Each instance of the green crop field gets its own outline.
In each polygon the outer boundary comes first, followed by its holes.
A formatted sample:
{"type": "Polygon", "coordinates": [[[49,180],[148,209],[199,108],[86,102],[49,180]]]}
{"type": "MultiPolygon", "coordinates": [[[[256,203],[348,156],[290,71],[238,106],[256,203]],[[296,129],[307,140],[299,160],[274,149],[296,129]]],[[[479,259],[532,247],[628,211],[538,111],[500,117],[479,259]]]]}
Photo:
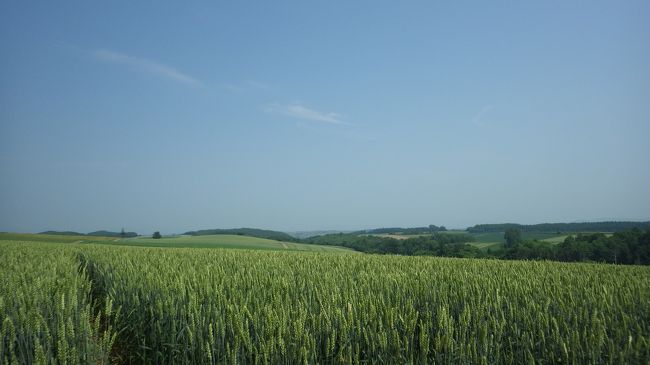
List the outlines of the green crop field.
{"type": "Polygon", "coordinates": [[[13,241],[47,242],[70,243],[92,242],[109,241],[115,240],[115,238],[108,237],[92,236],[63,235],[38,234],[24,233],[8,233],[2,232],[0,235],[0,241],[4,241],[8,240],[13,241]]]}
{"type": "Polygon", "coordinates": [[[235,235],[203,235],[201,236],[182,236],[167,238],[156,239],[150,238],[134,238],[115,240],[109,240],[101,242],[103,244],[112,245],[154,247],[200,248],[221,248],[244,249],[267,250],[311,251],[337,251],[356,252],[345,248],[334,246],[326,246],[286,242],[254,237],[235,235]]]}
{"type": "Polygon", "coordinates": [[[71,364],[88,363],[109,363],[109,356],[116,334],[110,325],[102,321],[102,317],[107,318],[112,316],[110,300],[106,298],[103,305],[91,297],[91,282],[83,269],[80,270],[78,251],[71,249],[70,244],[0,241],[0,279],[0,364],[36,364],[65,363],[71,364]]]}
{"type": "Polygon", "coordinates": [[[568,235],[557,235],[552,237],[540,239],[543,241],[548,242],[554,244],[558,244],[563,242],[566,238],[570,236],[570,235],[566,234],[568,235]]]}
{"type": "Polygon", "coordinates": [[[483,243],[493,243],[497,242],[501,243],[505,242],[504,239],[504,233],[502,232],[488,232],[490,233],[485,233],[471,234],[474,238],[476,242],[483,243]]]}
{"type": "MultiPolygon", "coordinates": [[[[478,233],[470,234],[475,238],[475,242],[469,243],[482,249],[497,249],[502,247],[505,241],[503,232],[491,232],[487,233],[478,233]]],[[[559,234],[555,232],[522,232],[522,239],[527,240],[540,240],[554,244],[558,244],[562,242],[570,235],[576,233],[561,233],[559,234]]]]}
{"type": "MultiPolygon", "coordinates": [[[[488,233],[475,233],[471,235],[475,238],[476,242],[483,243],[493,243],[497,242],[501,243],[505,242],[503,232],[490,232],[488,233]]],[[[554,239],[558,237],[565,237],[568,235],[566,233],[562,234],[558,234],[554,232],[522,232],[522,238],[526,240],[531,240],[535,239],[542,240],[554,239]]]]}
{"type": "Polygon", "coordinates": [[[499,249],[503,247],[503,243],[499,242],[471,242],[470,244],[481,249],[487,250],[488,249],[499,249]]]}
{"type": "MultiPolygon", "coordinates": [[[[472,236],[476,241],[468,243],[474,246],[483,250],[492,249],[498,249],[502,248],[505,241],[504,236],[504,232],[472,233],[465,231],[449,230],[451,231],[445,231],[444,234],[460,234],[472,236]]],[[[555,244],[561,243],[564,239],[570,235],[569,233],[545,232],[522,232],[522,239],[527,240],[540,240],[555,244]]],[[[422,236],[427,236],[425,235],[412,235],[390,234],[374,234],[374,236],[399,239],[404,239],[422,236]]]]}
{"type": "Polygon", "coordinates": [[[194,248],[225,248],[240,249],[273,250],[332,252],[342,251],[356,253],[356,251],[336,246],[327,246],[286,242],[254,237],[235,235],[180,236],[157,239],[142,237],[121,239],[112,237],[33,234],[7,233],[0,233],[0,241],[18,241],[70,243],[99,244],[125,246],[194,248]]]}
{"type": "MultiPolygon", "coordinates": [[[[572,233],[570,232],[566,233],[546,232],[522,232],[522,239],[527,240],[540,240],[553,243],[559,243],[561,242],[570,235],[574,235],[578,233],[572,233]]],[[[471,234],[475,239],[477,243],[504,243],[504,232],[490,232],[488,233],[475,233],[471,234]]]]}
{"type": "Polygon", "coordinates": [[[281,363],[465,363],[470,364],[573,363],[647,363],[650,358],[650,267],[369,255],[346,252],[317,252],[133,247],[91,244],[0,241],[0,277],[0,362],[9,364],[36,363],[146,363],[150,364],[281,363]]]}
{"type": "Polygon", "coordinates": [[[522,232],[522,238],[525,240],[531,240],[535,239],[540,240],[553,240],[557,241],[558,238],[561,237],[565,238],[568,235],[565,233],[561,233],[559,234],[555,232],[522,232]]]}

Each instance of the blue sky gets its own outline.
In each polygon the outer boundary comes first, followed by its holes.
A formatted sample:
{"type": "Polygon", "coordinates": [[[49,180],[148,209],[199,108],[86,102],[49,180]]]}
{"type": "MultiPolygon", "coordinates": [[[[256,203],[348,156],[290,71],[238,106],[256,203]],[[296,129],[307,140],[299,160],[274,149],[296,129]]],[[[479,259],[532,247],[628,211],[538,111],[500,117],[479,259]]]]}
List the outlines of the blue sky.
{"type": "Polygon", "coordinates": [[[435,224],[461,228],[478,223],[516,222],[529,223],[618,219],[650,219],[650,5],[647,1],[401,2],[376,1],[214,2],[50,2],[4,1],[0,11],[0,230],[31,232],[51,229],[89,231],[98,229],[175,232],[204,228],[255,227],[285,230],[344,229],[435,224]]]}

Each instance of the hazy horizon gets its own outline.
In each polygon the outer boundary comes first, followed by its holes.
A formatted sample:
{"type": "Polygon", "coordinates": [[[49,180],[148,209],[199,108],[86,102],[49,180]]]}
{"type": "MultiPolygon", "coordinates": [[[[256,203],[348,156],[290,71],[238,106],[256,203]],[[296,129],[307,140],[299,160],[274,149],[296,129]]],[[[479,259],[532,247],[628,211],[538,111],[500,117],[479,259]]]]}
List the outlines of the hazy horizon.
{"type": "Polygon", "coordinates": [[[341,230],[439,225],[457,229],[483,223],[536,223],[617,220],[650,221],[650,22],[650,3],[642,1],[553,2],[527,3],[496,2],[408,3],[356,2],[291,2],[218,4],[92,3],[74,2],[37,4],[5,1],[0,8],[0,231],[25,232],[68,230],[84,233],[97,230],[176,233],[199,229],[249,227],[288,231],[341,230]]]}
{"type": "MultiPolygon", "coordinates": [[[[0,231],[1,232],[24,233],[40,233],[48,231],[64,232],[67,231],[85,234],[100,231],[119,232],[123,229],[127,232],[135,232],[141,235],[149,235],[156,231],[160,232],[164,235],[182,234],[187,232],[200,230],[219,229],[233,229],[246,228],[263,229],[289,233],[298,233],[336,231],[347,232],[351,232],[363,230],[383,228],[405,228],[424,227],[430,225],[423,223],[421,224],[389,225],[372,225],[361,227],[335,228],[337,227],[292,230],[275,227],[253,226],[249,225],[231,226],[216,226],[194,227],[190,229],[166,230],[162,229],[157,229],[150,231],[142,231],[131,228],[123,227],[98,227],[91,229],[82,230],[70,229],[60,229],[55,227],[47,229],[24,231],[0,231]]],[[[443,224],[436,224],[444,227],[449,230],[464,230],[475,225],[482,224],[516,224],[529,225],[549,223],[580,223],[603,222],[621,222],[625,221],[636,222],[650,222],[650,218],[636,219],[601,218],[603,219],[580,220],[568,221],[551,221],[529,222],[506,221],[498,222],[479,222],[462,226],[447,226],[443,224]]]]}

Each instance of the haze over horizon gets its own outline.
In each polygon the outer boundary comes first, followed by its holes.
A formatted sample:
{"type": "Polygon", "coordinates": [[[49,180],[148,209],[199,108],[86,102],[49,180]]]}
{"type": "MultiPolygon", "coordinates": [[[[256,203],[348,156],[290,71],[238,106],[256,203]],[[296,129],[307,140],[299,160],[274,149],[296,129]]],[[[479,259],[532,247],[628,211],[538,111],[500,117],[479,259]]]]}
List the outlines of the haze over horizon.
{"type": "Polygon", "coordinates": [[[73,1],[62,3],[3,2],[0,11],[0,231],[37,232],[48,230],[94,231],[99,229],[175,233],[198,229],[250,227],[287,231],[340,230],[436,224],[458,229],[481,223],[533,223],[619,220],[650,221],[650,22],[650,3],[645,1],[545,2],[297,2],[214,4],[210,2],[187,4],[73,1]]]}

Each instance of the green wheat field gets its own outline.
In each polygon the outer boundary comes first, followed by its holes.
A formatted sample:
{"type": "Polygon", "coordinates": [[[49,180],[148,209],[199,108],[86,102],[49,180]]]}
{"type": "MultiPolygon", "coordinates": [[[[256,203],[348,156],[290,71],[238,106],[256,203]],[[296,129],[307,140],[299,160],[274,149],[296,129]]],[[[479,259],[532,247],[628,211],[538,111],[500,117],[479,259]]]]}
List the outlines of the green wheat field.
{"type": "MultiPolygon", "coordinates": [[[[88,243],[67,239],[65,243],[0,240],[0,319],[0,364],[84,364],[89,363],[206,364],[439,363],[485,364],[572,363],[601,364],[647,363],[650,358],[650,267],[613,265],[365,255],[341,249],[301,252],[274,246],[270,250],[136,247],[106,243],[125,243],[112,240],[88,243]]],[[[148,240],[135,241],[147,247],[148,240]]],[[[252,242],[243,239],[245,249],[252,242]]]]}

